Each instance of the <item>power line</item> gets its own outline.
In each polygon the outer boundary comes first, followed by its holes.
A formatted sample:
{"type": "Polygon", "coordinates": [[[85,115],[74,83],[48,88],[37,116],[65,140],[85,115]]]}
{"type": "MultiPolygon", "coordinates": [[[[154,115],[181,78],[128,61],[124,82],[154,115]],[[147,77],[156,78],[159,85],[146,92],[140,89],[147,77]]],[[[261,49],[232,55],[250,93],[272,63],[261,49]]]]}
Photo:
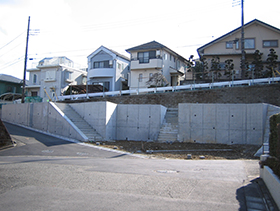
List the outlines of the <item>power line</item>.
{"type": "Polygon", "coordinates": [[[25,31],[22,32],[22,33],[12,40],[0,48],[0,50],[5,47],[11,43],[19,37],[24,34],[25,31]]]}

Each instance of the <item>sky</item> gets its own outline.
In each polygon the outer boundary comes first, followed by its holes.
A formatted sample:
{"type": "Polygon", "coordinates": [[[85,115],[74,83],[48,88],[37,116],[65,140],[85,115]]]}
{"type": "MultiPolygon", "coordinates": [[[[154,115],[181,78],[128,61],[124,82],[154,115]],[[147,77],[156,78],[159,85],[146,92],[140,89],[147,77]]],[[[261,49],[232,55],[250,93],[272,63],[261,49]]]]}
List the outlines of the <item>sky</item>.
{"type": "MultiPolygon", "coordinates": [[[[154,40],[166,46],[187,59],[192,55],[198,59],[197,48],[241,26],[241,11],[240,0],[143,0],[139,1],[127,0],[11,0],[0,0],[0,74],[7,74],[19,78],[23,78],[28,19],[30,15],[30,28],[29,35],[27,68],[35,67],[41,59],[46,57],[65,56],[72,60],[78,66],[87,67],[87,56],[93,52],[102,45],[129,57],[129,55],[125,50],[154,40]]],[[[244,0],[244,23],[249,22],[255,18],[280,29],[280,0],[244,0]]]]}

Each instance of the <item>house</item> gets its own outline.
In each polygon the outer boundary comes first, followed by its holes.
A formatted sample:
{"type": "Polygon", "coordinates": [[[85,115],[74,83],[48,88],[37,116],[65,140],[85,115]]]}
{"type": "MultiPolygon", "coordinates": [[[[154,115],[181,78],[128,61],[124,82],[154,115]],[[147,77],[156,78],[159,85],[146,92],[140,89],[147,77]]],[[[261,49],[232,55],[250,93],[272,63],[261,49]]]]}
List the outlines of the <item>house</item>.
{"type": "Polygon", "coordinates": [[[116,91],[126,89],[127,85],[129,68],[129,58],[103,46],[101,46],[88,56],[88,74],[87,78],[88,80],[88,84],[102,85],[106,90],[111,91],[116,91]]]}
{"type": "Polygon", "coordinates": [[[161,73],[165,78],[171,87],[172,86],[180,85],[180,80],[184,79],[183,77],[187,72],[188,60],[178,54],[165,46],[155,41],[154,41],[137,46],[125,50],[131,54],[129,86],[130,90],[141,88],[146,88],[150,86],[147,83],[153,76],[156,73],[161,73]]]}
{"type": "Polygon", "coordinates": [[[32,68],[27,70],[29,73],[29,82],[26,87],[27,92],[27,96],[38,97],[36,96],[43,98],[43,101],[52,100],[56,100],[57,96],[62,96],[70,85],[81,85],[86,84],[87,71],[79,69],[74,67],[74,62],[66,57],[51,57],[49,58],[45,58],[40,61],[39,62],[36,68],[32,68]]]}
{"type": "MultiPolygon", "coordinates": [[[[280,54],[279,46],[280,34],[280,29],[277,28],[256,19],[255,19],[244,25],[244,47],[246,58],[246,67],[247,77],[251,78],[255,77],[255,73],[251,72],[255,70],[255,64],[251,62],[253,62],[254,53],[258,50],[262,55],[261,59],[264,63],[264,70],[266,69],[265,64],[269,53],[272,48],[276,51],[276,53],[280,54]]],[[[232,58],[232,63],[234,66],[232,70],[235,78],[240,79],[241,77],[241,27],[240,27],[208,43],[197,49],[200,59],[204,59],[204,61],[208,66],[208,77],[211,77],[211,73],[209,71],[211,67],[211,60],[215,61],[219,60],[220,68],[221,78],[226,78],[225,73],[226,69],[226,65],[225,61],[232,58]]],[[[279,61],[277,69],[279,71],[279,61]]]]}
{"type": "Polygon", "coordinates": [[[0,100],[3,101],[11,101],[21,98],[22,92],[22,80],[17,78],[16,77],[4,74],[0,74],[0,100]]]}

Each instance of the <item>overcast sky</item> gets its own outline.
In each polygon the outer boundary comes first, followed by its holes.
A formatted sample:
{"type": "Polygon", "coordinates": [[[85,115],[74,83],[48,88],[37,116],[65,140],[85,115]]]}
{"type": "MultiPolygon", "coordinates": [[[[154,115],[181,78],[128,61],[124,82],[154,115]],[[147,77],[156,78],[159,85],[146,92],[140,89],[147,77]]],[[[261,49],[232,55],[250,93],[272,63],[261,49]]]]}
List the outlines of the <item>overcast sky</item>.
{"type": "MultiPolygon", "coordinates": [[[[143,0],[139,1],[129,0],[0,0],[0,73],[12,75],[19,78],[23,77],[25,47],[28,19],[30,15],[30,32],[28,57],[34,60],[28,60],[28,67],[46,57],[61,56],[66,56],[78,64],[87,66],[87,56],[102,45],[127,56],[126,49],[155,40],[171,49],[187,59],[191,55],[198,57],[196,49],[236,28],[241,25],[241,5],[233,6],[239,0],[143,0]],[[39,29],[40,33],[33,32],[39,29]]],[[[245,23],[254,19],[258,19],[280,29],[280,0],[245,0],[244,7],[245,23]]]]}

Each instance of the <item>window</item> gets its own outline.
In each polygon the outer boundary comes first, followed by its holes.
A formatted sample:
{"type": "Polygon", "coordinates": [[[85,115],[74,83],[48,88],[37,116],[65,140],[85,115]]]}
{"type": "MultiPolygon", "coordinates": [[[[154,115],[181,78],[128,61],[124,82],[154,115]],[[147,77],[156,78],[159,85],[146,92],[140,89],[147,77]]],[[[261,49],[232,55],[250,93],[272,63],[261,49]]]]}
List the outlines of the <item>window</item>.
{"type": "Polygon", "coordinates": [[[264,40],[263,42],[263,46],[264,48],[269,47],[278,47],[278,40],[264,40]]]}
{"type": "Polygon", "coordinates": [[[143,80],[143,74],[141,72],[139,75],[139,82],[142,82],[143,80]]]}
{"type": "Polygon", "coordinates": [[[37,97],[37,92],[35,91],[31,91],[31,96],[33,97],[37,97]]]}
{"type": "Polygon", "coordinates": [[[156,57],[156,51],[148,51],[146,52],[138,52],[138,57],[139,63],[149,63],[149,59],[157,58],[156,57]]]}
{"type": "Polygon", "coordinates": [[[94,62],[93,68],[110,68],[109,61],[109,60],[105,61],[94,62]]]}
{"type": "Polygon", "coordinates": [[[33,76],[33,84],[36,84],[37,82],[37,75],[35,73],[33,76]]]}
{"type": "MultiPolygon", "coordinates": [[[[255,49],[255,39],[253,38],[246,38],[248,39],[244,39],[244,49],[255,49]]],[[[239,45],[239,41],[237,41],[236,44],[236,49],[240,49],[241,47],[241,45],[239,45]]],[[[241,43],[241,40],[240,41],[241,43]]]]}
{"type": "Polygon", "coordinates": [[[153,77],[153,73],[149,73],[149,79],[151,79],[153,77]]]}
{"type": "Polygon", "coordinates": [[[55,80],[55,77],[56,71],[52,70],[54,71],[46,71],[46,78],[44,79],[49,80],[55,80]]]}
{"type": "Polygon", "coordinates": [[[121,65],[122,64],[118,63],[117,64],[118,69],[121,69],[121,65]]]}
{"type": "Polygon", "coordinates": [[[226,44],[226,49],[233,49],[233,41],[227,41],[226,44]]]}

